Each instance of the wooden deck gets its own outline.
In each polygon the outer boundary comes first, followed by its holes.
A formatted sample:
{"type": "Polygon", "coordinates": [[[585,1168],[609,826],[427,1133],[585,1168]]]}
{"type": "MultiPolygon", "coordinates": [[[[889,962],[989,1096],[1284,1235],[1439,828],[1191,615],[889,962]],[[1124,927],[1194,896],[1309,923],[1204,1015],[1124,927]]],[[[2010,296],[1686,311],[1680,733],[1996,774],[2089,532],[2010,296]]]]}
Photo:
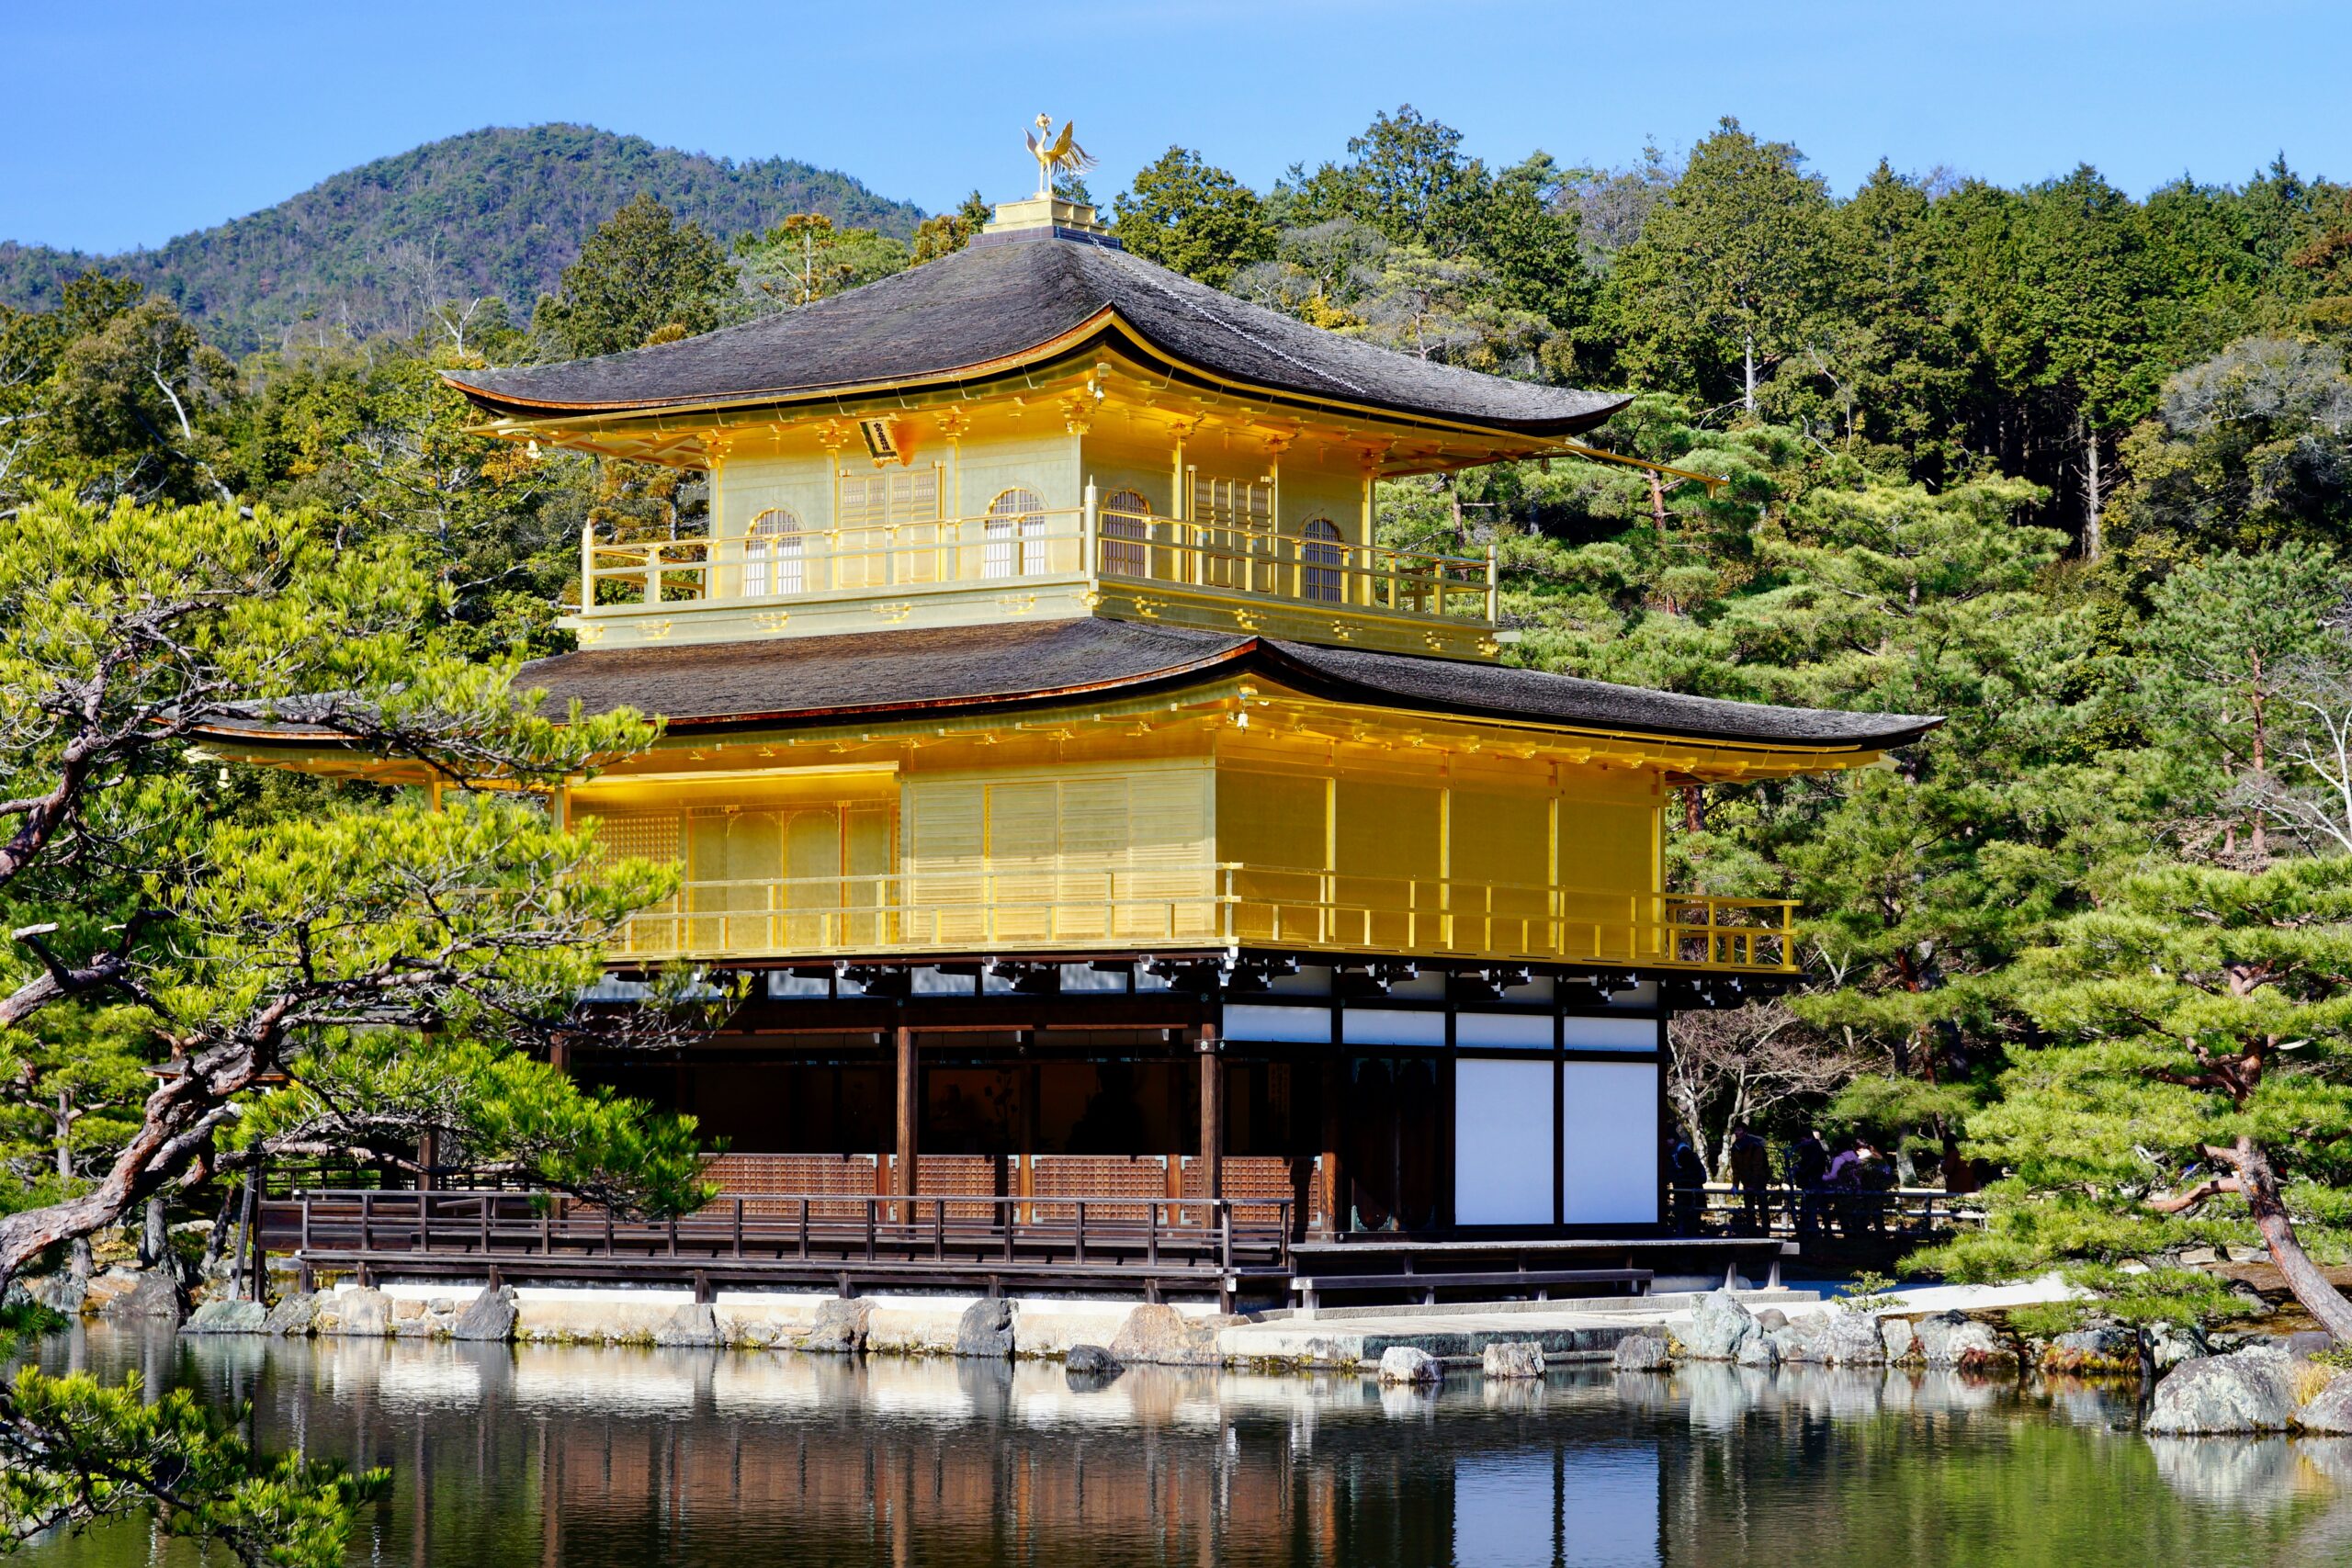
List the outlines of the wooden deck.
{"type": "Polygon", "coordinates": [[[719,1288],[819,1288],[847,1296],[890,1287],[968,1289],[992,1295],[1012,1291],[1212,1295],[1229,1307],[1238,1294],[1279,1294],[1290,1280],[1290,1204],[1285,1201],[1146,1198],[1125,1194],[1042,1200],[967,1195],[890,1197],[827,1193],[730,1193],[693,1214],[662,1222],[635,1221],[557,1195],[519,1191],[303,1190],[262,1204],[262,1245],[291,1258],[301,1274],[350,1273],[361,1279],[492,1279],[514,1284],[639,1283],[691,1286],[704,1301],[719,1288]]]}

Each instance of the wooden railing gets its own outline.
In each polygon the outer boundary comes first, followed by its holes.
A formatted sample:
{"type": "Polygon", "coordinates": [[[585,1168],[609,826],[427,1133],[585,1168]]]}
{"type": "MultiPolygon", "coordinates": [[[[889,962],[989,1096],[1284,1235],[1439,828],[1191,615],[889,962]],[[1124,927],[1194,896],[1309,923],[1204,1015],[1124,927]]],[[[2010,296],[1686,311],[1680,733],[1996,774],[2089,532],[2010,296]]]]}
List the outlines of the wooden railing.
{"type": "Polygon", "coordinates": [[[1091,505],[1005,516],[989,515],[819,528],[763,536],[639,540],[600,539],[586,526],[579,542],[582,614],[591,616],[657,606],[788,604],[796,601],[964,586],[1014,586],[1023,580],[1083,577],[1404,618],[1496,624],[1499,576],[1494,557],[1453,557],[1282,533],[1271,528],[1097,510],[1091,505]]]}
{"type": "Polygon", "coordinates": [[[310,1269],[498,1272],[508,1278],[616,1278],[830,1279],[845,1268],[869,1279],[942,1277],[1077,1283],[1125,1276],[1272,1274],[1290,1267],[1291,1203],[1287,1199],[1159,1199],[1119,1194],[1051,1199],[730,1192],[689,1215],[638,1220],[557,1194],[495,1191],[300,1190],[264,1204],[264,1243],[310,1269]]]}
{"type": "Polygon", "coordinates": [[[1066,948],[1076,942],[1126,946],[1252,943],[1341,952],[1438,953],[1496,959],[1606,963],[1731,973],[1792,973],[1798,966],[1792,902],[1428,878],[1386,878],[1223,863],[1108,870],[1078,869],[1053,858],[1001,868],[941,874],[686,881],[670,902],[632,917],[607,944],[608,956],[648,960],[784,954],[811,957],[1066,948]]]}
{"type": "MultiPolygon", "coordinates": [[[[1860,1229],[1921,1235],[1944,1231],[1984,1228],[1987,1219],[1982,1193],[1953,1194],[1941,1189],[1903,1187],[1881,1189],[1830,1187],[1807,1190],[1775,1184],[1765,1189],[1764,1206],[1767,1234],[1781,1235],[1798,1235],[1801,1225],[1849,1234],[1860,1229]]],[[[1669,1189],[1669,1219],[1676,1197],[1696,1209],[1703,1225],[1736,1231],[1748,1213],[1741,1191],[1731,1183],[1709,1183],[1701,1187],[1669,1189]]]]}

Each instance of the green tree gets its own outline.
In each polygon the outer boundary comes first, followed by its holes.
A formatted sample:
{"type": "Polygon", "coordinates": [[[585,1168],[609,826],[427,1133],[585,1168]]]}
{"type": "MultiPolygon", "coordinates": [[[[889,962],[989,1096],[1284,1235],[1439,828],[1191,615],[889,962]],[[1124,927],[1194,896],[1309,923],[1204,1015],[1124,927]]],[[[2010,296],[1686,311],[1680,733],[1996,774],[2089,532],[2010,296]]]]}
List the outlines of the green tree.
{"type": "Polygon", "coordinates": [[[718,326],[734,276],[722,247],[696,224],[677,222],[670,209],[641,192],[597,230],[583,245],[579,259],[563,272],[557,293],[541,298],[535,319],[537,328],[568,357],[585,357],[640,347],[664,328],[691,335],[718,326]]]}
{"type": "Polygon", "coordinates": [[[234,394],[235,367],[165,300],[144,297],[124,306],[60,321],[63,341],[42,392],[48,467],[59,478],[96,492],[184,498],[232,496],[220,471],[220,440],[209,417],[234,394]]]}
{"type": "Polygon", "coordinates": [[[2003,1077],[2000,1101],[1972,1122],[1973,1148],[2014,1173],[1996,1191],[1993,1229],[1984,1236],[1940,1251],[1934,1259],[1962,1277],[2004,1275],[2067,1257],[2113,1264],[2153,1257],[2188,1239],[2216,1239],[2250,1222],[2298,1301],[2333,1334],[2352,1338],[2352,1305],[2324,1277],[2307,1252],[2307,1237],[2340,1252],[2352,1209],[2344,1190],[2352,1180],[2352,858],[2290,860],[2256,873],[2174,864],[2124,873],[2106,889],[2099,907],[2069,919],[2021,964],[2023,1001],[2045,1034],[2003,1077]]]}
{"type": "Polygon", "coordinates": [[[1726,632],[1745,655],[1777,670],[1774,695],[1838,707],[1951,716],[1946,729],[1905,750],[1898,768],[1795,787],[1770,798],[1742,836],[1810,909],[1818,955],[1834,984],[1796,1004],[1807,1021],[1881,1054],[1881,1066],[1847,1093],[1848,1116],[1927,1138],[1954,1190],[1975,1184],[1961,1151],[1967,1121],[1986,1096],[2007,1034],[1998,974],[2066,908],[2086,851],[2076,840],[2078,818],[2107,802],[2079,774],[2087,766],[2070,676],[2090,651],[2041,597],[2039,578],[2063,546],[2063,536],[2012,521],[2037,493],[2018,482],[1982,480],[1944,492],[1880,484],[1817,488],[1792,509],[1784,538],[1768,544],[1767,559],[1781,582],[1725,611],[1726,632]]]}
{"type": "Polygon", "coordinates": [[[2086,165],[2068,176],[2030,189],[2018,207],[2009,264],[2017,302],[2011,332],[2001,343],[2000,371],[2012,384],[2053,392],[2075,423],[2084,556],[2096,560],[2101,552],[2105,506],[2115,479],[2103,454],[2113,434],[2148,412],[2161,373],[2154,355],[2148,299],[2161,287],[2150,274],[2143,223],[2131,200],[2086,165]]]}
{"type": "Polygon", "coordinates": [[[387,1495],[389,1477],[382,1470],[353,1474],[331,1461],[262,1455],[237,1430],[246,1413],[208,1411],[186,1387],[149,1398],[139,1378],[111,1387],[83,1372],[58,1377],[21,1368],[0,1402],[0,1543],[17,1548],[51,1530],[101,1520],[149,1516],[164,1537],[223,1547],[250,1568],[334,1568],[343,1562],[359,1506],[387,1495]]]}
{"type": "Polygon", "coordinates": [[[1205,164],[1197,152],[1172,146],[1156,161],[1136,173],[1130,188],[1115,197],[1112,212],[1124,248],[1139,256],[1222,289],[1238,269],[1272,257],[1276,233],[1258,196],[1227,171],[1205,164]]]}
{"type": "Polygon", "coordinates": [[[2212,851],[2205,830],[2218,825],[2223,858],[2239,853],[2238,829],[2248,828],[2247,852],[2257,864],[2269,855],[2263,806],[2271,792],[2282,748],[2304,717],[2290,695],[2316,659],[2324,660],[2338,645],[2327,624],[2342,608],[2345,590],[2336,559],[2328,552],[2298,542],[2253,556],[2228,554],[2185,567],[2154,588],[2143,641],[2145,674],[2141,690],[2145,734],[2171,766],[2188,776],[2182,792],[2193,814],[2187,847],[2200,854],[2212,851]]]}
{"type": "Polygon", "coordinates": [[[2121,458],[2131,479],[2116,497],[2114,514],[2119,546],[2140,570],[2159,570],[2212,549],[2259,550],[2291,539],[2335,542],[2352,531],[2352,376],[2338,345],[2266,334],[2235,342],[2213,357],[2175,374],[2166,381],[2155,417],[2141,424],[2121,444],[2121,458]]]}
{"type": "MultiPolygon", "coordinates": [[[[673,1212],[703,1201],[691,1129],[590,1094],[526,1057],[537,1048],[599,1032],[577,998],[599,973],[598,934],[673,886],[673,873],[635,863],[604,865],[590,835],[564,830],[512,790],[458,795],[442,810],[414,796],[355,796],[312,813],[242,820],[220,812],[191,762],[189,742],[224,721],[293,719],[370,753],[419,762],[453,785],[547,783],[629,751],[652,734],[634,715],[548,718],[514,682],[515,665],[469,662],[432,631],[444,593],[401,541],[337,550],[309,519],[226,506],[100,509],[51,491],[24,507],[0,547],[0,893],[19,958],[0,974],[0,1047],[30,1060],[35,1033],[91,1005],[119,1006],[180,1068],[154,1081],[110,1148],[90,1151],[85,1176],[0,1218],[0,1282],[17,1276],[50,1247],[84,1239],[149,1201],[296,1147],[316,1153],[323,1127],[344,1153],[411,1158],[435,1103],[476,1101],[456,1131],[469,1152],[623,1206],[673,1212]],[[304,1111],[356,1089],[377,1101],[354,1116],[304,1111]]],[[[332,1478],[218,1447],[176,1419],[160,1432],[130,1420],[135,1392],[30,1381],[0,1404],[0,1438],[20,1445],[0,1493],[0,1531],[17,1533],[149,1505],[254,1561],[321,1561],[349,1523],[332,1478]],[[145,1467],[157,1444],[219,1461],[220,1473],[182,1492],[145,1467]],[[300,1516],[251,1515],[238,1498],[300,1516]]],[[[673,1015],[652,1010],[635,1027],[662,1039],[673,1015]]]]}
{"type": "Polygon", "coordinates": [[[1417,244],[1388,247],[1375,266],[1358,278],[1359,291],[1346,308],[1353,320],[1340,329],[1418,358],[1464,366],[1491,373],[1535,373],[1549,333],[1542,316],[1511,307],[1492,271],[1473,256],[1444,257],[1417,244]]]}
{"type": "Polygon", "coordinates": [[[732,250],[743,289],[763,309],[793,309],[901,271],[910,264],[908,245],[871,229],[840,228],[821,213],[793,214],[763,232],[739,237],[732,250]]]}
{"type": "Polygon", "coordinates": [[[1364,132],[1348,141],[1348,164],[1324,164],[1310,176],[1295,167],[1278,197],[1278,219],[1286,226],[1299,226],[1344,216],[1368,222],[1394,243],[1420,245],[1446,257],[1470,247],[1478,236],[1478,216],[1490,183],[1482,163],[1461,155],[1462,132],[1424,116],[1408,103],[1392,115],[1380,111],[1364,132]]]}
{"type": "Polygon", "coordinates": [[[1966,403],[1976,366],[1951,319],[1953,309],[1942,284],[1945,238],[1931,197],[1920,182],[1897,176],[1883,161],[1854,196],[1836,208],[1832,222],[1837,298],[1815,333],[1775,385],[1776,417],[1815,427],[1838,449],[1874,469],[1905,472],[1920,482],[1941,486],[1967,473],[1973,465],[1962,438],[1966,403]]]}
{"type": "Polygon", "coordinates": [[[1802,346],[1806,328],[1826,297],[1830,282],[1830,203],[1821,178],[1804,171],[1802,155],[1790,144],[1760,141],[1727,118],[1718,130],[1699,143],[1671,193],[1648,217],[1640,238],[1618,255],[1609,284],[1628,342],[1627,368],[1654,387],[1695,390],[1709,399],[1734,393],[1753,415],[1762,378],[1802,346]]]}
{"type": "Polygon", "coordinates": [[[910,251],[910,265],[918,265],[964,249],[992,216],[992,207],[974,189],[954,212],[938,214],[922,220],[915,232],[910,251]]]}

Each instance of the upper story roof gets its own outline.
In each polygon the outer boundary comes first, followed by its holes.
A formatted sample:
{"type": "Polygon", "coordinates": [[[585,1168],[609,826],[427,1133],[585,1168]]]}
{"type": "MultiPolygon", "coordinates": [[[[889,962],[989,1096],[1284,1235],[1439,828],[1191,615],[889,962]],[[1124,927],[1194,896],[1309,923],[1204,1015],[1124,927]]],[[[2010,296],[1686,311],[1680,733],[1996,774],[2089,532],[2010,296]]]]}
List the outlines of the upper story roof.
{"type": "Polygon", "coordinates": [[[1566,437],[1595,427],[1630,400],[1621,396],[1527,383],[1416,358],[1309,325],[1218,291],[1092,238],[1048,228],[987,235],[963,251],[794,310],[673,343],[549,367],[452,373],[447,380],[492,414],[526,420],[570,412],[608,414],[765,404],[998,374],[1101,337],[1118,336],[1149,357],[1216,379],[1297,398],[1528,435],[1566,437]]]}

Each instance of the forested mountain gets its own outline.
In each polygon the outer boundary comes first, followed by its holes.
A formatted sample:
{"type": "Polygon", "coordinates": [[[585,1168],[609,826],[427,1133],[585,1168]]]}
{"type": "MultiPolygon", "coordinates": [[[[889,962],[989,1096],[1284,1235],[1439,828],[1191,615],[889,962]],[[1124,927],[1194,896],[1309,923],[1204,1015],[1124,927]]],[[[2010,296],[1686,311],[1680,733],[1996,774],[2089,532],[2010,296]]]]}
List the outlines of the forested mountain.
{"type": "Polygon", "coordinates": [[[783,158],[741,163],[669,149],[590,127],[560,124],[470,131],[347,170],[282,203],[150,249],[108,257],[0,241],[0,302],[35,310],[54,306],[64,282],[91,267],[134,279],[175,303],[216,343],[236,354],[278,341],[306,317],[349,324],[358,330],[413,330],[420,312],[441,299],[466,295],[501,295],[519,316],[549,289],[597,226],[640,191],[721,239],[769,228],[789,214],[816,211],[842,223],[907,237],[923,215],[911,205],[881,197],[850,176],[783,158]]]}

